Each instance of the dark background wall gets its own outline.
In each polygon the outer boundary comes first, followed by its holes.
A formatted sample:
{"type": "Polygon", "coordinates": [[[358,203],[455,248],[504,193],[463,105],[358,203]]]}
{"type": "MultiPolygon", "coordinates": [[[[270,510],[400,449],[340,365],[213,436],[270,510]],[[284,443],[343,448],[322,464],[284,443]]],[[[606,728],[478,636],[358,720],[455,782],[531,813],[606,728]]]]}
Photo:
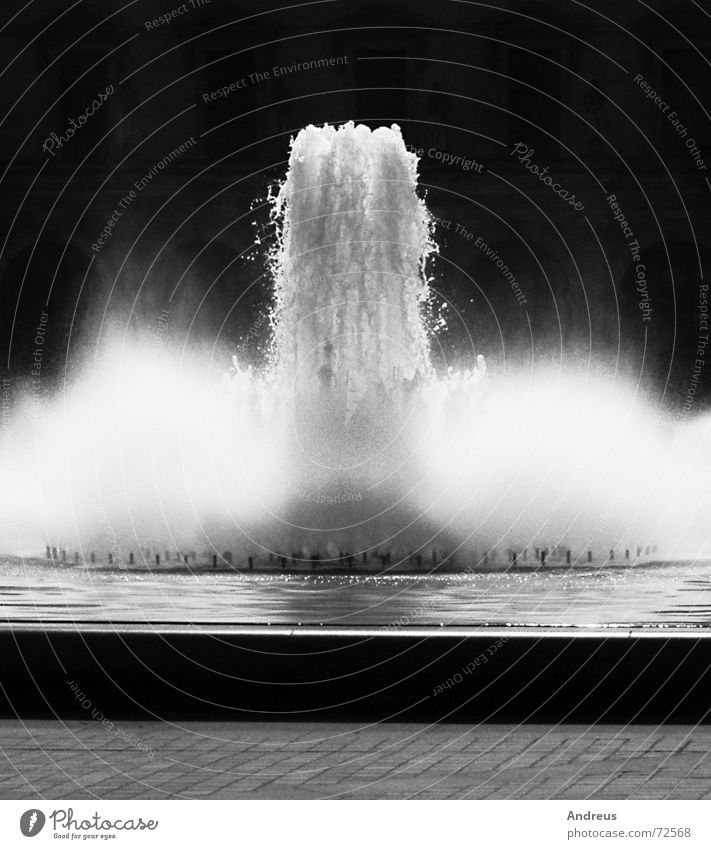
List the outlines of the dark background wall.
{"type": "MultiPolygon", "coordinates": [[[[409,146],[425,150],[420,167],[422,191],[433,214],[447,222],[438,228],[439,253],[430,266],[437,311],[446,303],[448,322],[434,353],[438,363],[462,363],[483,351],[494,370],[562,357],[617,365],[681,413],[696,373],[693,412],[709,403],[706,375],[695,372],[702,276],[708,253],[711,187],[699,158],[711,165],[711,128],[708,89],[711,19],[700,7],[676,2],[600,2],[589,7],[573,2],[314,2],[296,6],[251,1],[187,3],[173,21],[148,29],[146,23],[181,6],[171,0],[118,3],[95,0],[70,5],[63,2],[7,3],[0,12],[0,83],[0,334],[2,367],[20,381],[28,376],[36,348],[35,329],[47,313],[43,358],[43,391],[50,391],[107,329],[154,334],[163,309],[170,313],[164,335],[177,344],[217,344],[225,355],[238,347],[271,297],[265,258],[272,234],[266,203],[270,185],[285,175],[290,136],[308,123],[359,121],[372,125],[398,123],[409,146]],[[117,204],[154,165],[191,137],[196,143],[159,172],[130,204],[99,253],[91,249],[117,204]],[[605,197],[614,193],[639,243],[652,318],[644,322],[632,253],[605,197]],[[530,157],[585,207],[575,211],[510,155],[517,141],[536,151],[530,157]],[[48,156],[42,145],[52,132],[61,135],[108,85],[114,92],[69,140],[48,156]],[[481,237],[514,274],[525,304],[476,242],[481,237]],[[346,56],[343,64],[274,74],[273,67],[346,56]],[[247,82],[227,97],[205,103],[203,95],[242,78],[247,82]],[[481,169],[442,164],[437,152],[477,161],[481,169]],[[640,74],[663,98],[657,107],[634,80],[640,74]],[[675,111],[685,134],[675,130],[667,114],[675,111]],[[269,70],[270,79],[249,78],[269,70]]],[[[260,324],[261,343],[248,348],[254,364],[263,364],[269,326],[260,324]]]]}

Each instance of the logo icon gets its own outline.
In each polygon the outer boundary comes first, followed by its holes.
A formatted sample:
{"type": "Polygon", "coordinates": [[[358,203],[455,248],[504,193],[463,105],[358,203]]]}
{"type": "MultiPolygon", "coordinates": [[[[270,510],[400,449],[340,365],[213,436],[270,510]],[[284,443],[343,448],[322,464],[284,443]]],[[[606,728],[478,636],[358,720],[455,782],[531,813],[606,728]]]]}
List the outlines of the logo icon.
{"type": "Polygon", "coordinates": [[[38,809],[30,809],[22,814],[20,821],[20,830],[25,837],[33,837],[39,833],[44,827],[46,819],[42,811],[38,809]]]}

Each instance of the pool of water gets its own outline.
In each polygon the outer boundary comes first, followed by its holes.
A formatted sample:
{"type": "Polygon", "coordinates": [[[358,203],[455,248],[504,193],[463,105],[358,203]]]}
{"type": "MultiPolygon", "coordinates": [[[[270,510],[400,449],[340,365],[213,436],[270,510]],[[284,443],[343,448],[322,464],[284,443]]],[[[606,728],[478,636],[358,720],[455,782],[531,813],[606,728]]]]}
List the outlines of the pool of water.
{"type": "Polygon", "coordinates": [[[635,568],[604,568],[507,573],[399,576],[387,575],[296,575],[217,573],[156,573],[60,566],[14,559],[0,559],[0,621],[42,621],[241,623],[320,623],[332,625],[496,624],[581,626],[638,624],[703,626],[711,624],[711,561],[654,564],[635,568]]]}

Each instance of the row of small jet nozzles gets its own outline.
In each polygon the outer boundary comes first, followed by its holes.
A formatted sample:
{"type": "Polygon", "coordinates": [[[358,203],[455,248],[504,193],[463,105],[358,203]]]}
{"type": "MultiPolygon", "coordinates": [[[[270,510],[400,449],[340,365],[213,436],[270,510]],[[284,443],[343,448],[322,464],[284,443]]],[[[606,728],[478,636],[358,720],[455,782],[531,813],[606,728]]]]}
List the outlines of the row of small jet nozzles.
{"type": "MultiPolygon", "coordinates": [[[[289,555],[269,553],[268,561],[271,566],[277,564],[283,567],[310,564],[314,569],[321,565],[338,565],[350,567],[379,563],[383,567],[393,565],[392,553],[378,551],[356,555],[341,551],[337,556],[322,557],[319,553],[306,555],[302,552],[293,552],[289,555]]],[[[598,561],[591,548],[574,556],[572,550],[555,547],[551,549],[537,548],[530,552],[526,547],[521,551],[508,549],[506,561],[514,566],[524,563],[534,563],[544,565],[548,562],[560,562],[564,559],[567,564],[598,561]]],[[[134,565],[138,562],[157,565],[175,563],[185,566],[199,563],[196,551],[185,553],[177,552],[172,556],[170,551],[166,550],[162,561],[161,554],[145,550],[136,558],[134,552],[129,552],[127,561],[122,555],[108,552],[106,562],[110,565],[134,565]]],[[[446,569],[455,569],[456,562],[453,554],[438,555],[435,550],[427,555],[415,552],[396,561],[396,565],[406,565],[446,569]]],[[[46,545],[46,558],[57,563],[87,563],[86,557],[75,551],[72,562],[68,557],[66,549],[60,549],[46,545]]],[[[200,559],[200,563],[211,563],[215,569],[220,565],[233,565],[233,554],[228,550],[221,554],[205,552],[200,559]]],[[[601,559],[606,562],[627,562],[635,557],[634,550],[626,548],[623,557],[618,557],[615,549],[610,549],[601,559]]],[[[481,567],[500,562],[497,550],[488,550],[479,558],[475,555],[471,560],[481,567]]],[[[657,554],[657,545],[636,546],[636,558],[657,554]]],[[[251,571],[254,567],[256,557],[248,556],[245,563],[251,571]]],[[[105,562],[97,558],[96,552],[90,552],[88,563],[105,562]]]]}
{"type": "MultiPolygon", "coordinates": [[[[80,556],[79,552],[74,552],[73,561],[68,556],[66,549],[46,545],[46,559],[61,563],[68,563],[73,562],[77,564],[87,561],[84,555],[80,556]]],[[[107,559],[108,564],[121,563],[135,564],[137,560],[135,553],[130,551],[127,562],[122,554],[117,554],[113,552],[108,552],[107,559]]],[[[174,562],[187,564],[191,561],[197,563],[197,553],[193,551],[187,553],[175,552],[174,562]]],[[[155,562],[157,566],[162,562],[160,553],[151,554],[150,549],[140,553],[138,560],[142,558],[144,563],[155,562]]],[[[97,557],[96,552],[91,552],[88,561],[93,564],[102,561],[97,557]]],[[[220,556],[227,562],[232,563],[232,552],[225,552],[220,556]]],[[[164,556],[164,562],[173,562],[170,552],[166,550],[164,556]]],[[[217,561],[217,555],[212,555],[213,561],[217,561]]]]}
{"type": "MultiPolygon", "coordinates": [[[[564,556],[566,563],[579,562],[582,558],[588,562],[593,562],[594,558],[592,549],[588,549],[585,553],[574,558],[570,549],[566,549],[564,553],[556,548],[552,550],[535,548],[534,561],[543,564],[552,559],[559,560],[564,556]]],[[[529,562],[529,552],[527,548],[522,551],[509,551],[510,562],[516,565],[520,562],[529,562]]],[[[657,553],[657,545],[636,546],[636,558],[657,553]]],[[[612,563],[616,559],[616,550],[610,548],[607,556],[602,558],[612,563]]],[[[632,550],[628,548],[624,552],[624,561],[629,561],[632,557],[632,550]]],[[[491,556],[487,551],[484,555],[483,562],[487,564],[491,556]]],[[[495,561],[495,554],[491,559],[495,561]]]]}
{"type": "MultiPolygon", "coordinates": [[[[302,552],[293,552],[289,555],[269,553],[268,560],[270,564],[278,563],[282,566],[310,563],[315,569],[318,564],[337,564],[355,566],[359,561],[363,564],[380,562],[383,567],[393,565],[392,552],[363,552],[358,556],[342,551],[336,556],[323,557],[318,553],[306,555],[302,552]]],[[[420,567],[431,562],[432,566],[454,566],[454,555],[439,556],[434,550],[428,558],[419,553],[413,553],[397,562],[415,564],[420,567]]],[[[172,560],[170,552],[166,550],[163,562],[187,565],[191,562],[198,563],[198,558],[195,550],[185,554],[177,552],[172,560]]],[[[46,545],[46,558],[54,562],[66,564],[72,562],[68,557],[66,549],[46,545]]],[[[231,565],[233,561],[233,552],[226,551],[220,555],[208,552],[203,554],[200,562],[208,562],[212,559],[212,565],[216,567],[219,561],[231,565]]],[[[123,556],[108,551],[106,562],[110,565],[121,564],[136,565],[137,559],[133,552],[129,553],[127,562],[123,556]]],[[[139,555],[145,565],[150,563],[161,564],[161,554],[147,550],[139,555]]],[[[74,564],[87,563],[86,558],[75,551],[73,558],[74,564]]],[[[92,564],[103,561],[97,558],[96,552],[91,552],[88,561],[92,564]]],[[[255,559],[252,555],[245,560],[250,569],[254,568],[255,559]]]]}

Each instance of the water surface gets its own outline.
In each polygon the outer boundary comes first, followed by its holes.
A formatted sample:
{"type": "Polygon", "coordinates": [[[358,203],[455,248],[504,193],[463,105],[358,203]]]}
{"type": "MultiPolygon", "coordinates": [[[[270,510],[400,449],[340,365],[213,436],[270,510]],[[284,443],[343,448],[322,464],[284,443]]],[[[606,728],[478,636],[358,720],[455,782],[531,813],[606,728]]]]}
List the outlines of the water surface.
{"type": "Polygon", "coordinates": [[[589,570],[558,570],[521,573],[410,575],[294,575],[219,573],[143,573],[0,559],[0,620],[229,623],[320,623],[332,625],[496,624],[581,626],[638,624],[673,625],[711,625],[711,561],[651,565],[634,568],[596,568],[589,570]]]}

